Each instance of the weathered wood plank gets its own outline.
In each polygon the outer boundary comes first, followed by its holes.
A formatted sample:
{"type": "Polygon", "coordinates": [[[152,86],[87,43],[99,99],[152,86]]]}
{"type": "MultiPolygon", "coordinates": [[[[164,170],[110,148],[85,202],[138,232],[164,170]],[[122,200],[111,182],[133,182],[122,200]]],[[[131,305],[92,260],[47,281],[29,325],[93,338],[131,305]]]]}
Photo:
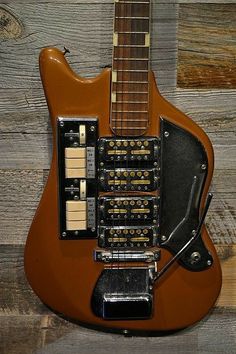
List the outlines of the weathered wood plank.
{"type": "MultiPolygon", "coordinates": [[[[1,244],[21,244],[25,242],[28,231],[43,190],[44,184],[47,177],[48,171],[18,170],[0,170],[0,185],[2,186],[0,198],[0,222],[1,244]]],[[[207,219],[207,225],[212,238],[215,243],[231,244],[236,242],[236,223],[235,219],[236,197],[235,189],[236,181],[236,170],[218,171],[216,169],[215,173],[212,188],[214,195],[213,201],[207,219]]]]}
{"type": "Polygon", "coordinates": [[[10,316],[0,316],[0,350],[1,354],[34,354],[36,350],[44,347],[48,344],[69,333],[71,330],[76,329],[76,326],[69,323],[55,316],[41,315],[43,316],[37,315],[32,316],[30,315],[10,316]]]}
{"type": "Polygon", "coordinates": [[[0,246],[0,253],[1,257],[0,264],[0,283],[1,295],[0,312],[2,315],[21,314],[38,314],[49,313],[49,311],[41,302],[31,289],[26,279],[24,271],[24,246],[0,246]]]}
{"type": "MultiPolygon", "coordinates": [[[[71,66],[82,75],[93,76],[99,73],[104,65],[111,65],[112,49],[113,3],[96,3],[92,6],[88,3],[71,3],[69,7],[57,2],[48,2],[46,7],[38,3],[30,3],[26,2],[19,4],[18,2],[2,5],[2,11],[8,11],[23,23],[23,32],[21,37],[17,39],[17,46],[15,39],[3,41],[1,49],[1,61],[0,74],[2,87],[7,88],[36,88],[41,87],[38,70],[38,56],[40,49],[46,46],[56,46],[62,49],[64,45],[70,49],[71,53],[68,57],[71,66]],[[68,27],[68,18],[70,23],[68,27]]],[[[177,5],[157,3],[154,7],[153,35],[152,56],[153,69],[159,71],[159,86],[174,87],[176,83],[176,37],[177,5]]]]}
{"type": "Polygon", "coordinates": [[[0,316],[0,329],[1,337],[0,348],[2,354],[20,354],[18,353],[31,354],[35,353],[42,354],[74,354],[79,352],[79,354],[107,354],[111,352],[111,347],[114,354],[125,354],[130,351],[136,354],[141,354],[145,353],[152,354],[160,352],[164,354],[175,353],[180,353],[184,354],[191,353],[233,353],[235,348],[235,341],[236,319],[235,312],[227,310],[221,311],[215,310],[210,316],[191,328],[177,333],[170,336],[150,337],[125,337],[121,335],[102,333],[80,327],[53,315],[49,316],[0,316]],[[14,340],[12,335],[14,332],[14,340]]]}
{"type": "MultiPolygon", "coordinates": [[[[160,4],[178,4],[185,3],[189,4],[194,3],[208,3],[221,4],[222,0],[165,0],[158,0],[159,5],[160,4]]],[[[112,4],[114,3],[114,0],[71,0],[67,1],[67,4],[82,4],[84,3],[92,5],[97,3],[112,4]]],[[[4,0],[4,4],[25,3],[32,3],[30,4],[38,3],[43,4],[47,3],[54,2],[54,0],[39,0],[41,1],[35,0],[4,0]]],[[[235,0],[223,0],[224,4],[230,4],[235,3],[235,0]]],[[[66,1],[64,0],[55,0],[59,3],[63,3],[66,1]]],[[[154,0],[151,1],[154,2],[154,0]]]]}
{"type": "Polygon", "coordinates": [[[221,260],[222,270],[223,285],[221,294],[217,302],[217,307],[228,307],[232,304],[235,309],[236,307],[236,245],[232,246],[217,246],[217,250],[221,260]]]}
{"type": "Polygon", "coordinates": [[[223,4],[181,4],[179,10],[179,26],[178,37],[179,41],[178,52],[178,76],[177,83],[179,87],[191,88],[236,88],[236,78],[235,74],[236,68],[236,29],[235,25],[236,21],[236,4],[223,4]]]}

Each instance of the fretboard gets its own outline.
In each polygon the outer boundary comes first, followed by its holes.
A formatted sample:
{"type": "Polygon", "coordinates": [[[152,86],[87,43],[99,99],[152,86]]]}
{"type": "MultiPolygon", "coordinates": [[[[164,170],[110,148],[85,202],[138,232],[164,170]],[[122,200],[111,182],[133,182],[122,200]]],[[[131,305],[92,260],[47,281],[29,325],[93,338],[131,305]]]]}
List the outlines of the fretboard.
{"type": "Polygon", "coordinates": [[[111,127],[116,135],[125,136],[137,136],[141,135],[147,130],[149,119],[148,109],[149,93],[149,80],[150,48],[150,0],[115,0],[114,30],[113,41],[114,48],[113,52],[111,108],[111,127]]]}

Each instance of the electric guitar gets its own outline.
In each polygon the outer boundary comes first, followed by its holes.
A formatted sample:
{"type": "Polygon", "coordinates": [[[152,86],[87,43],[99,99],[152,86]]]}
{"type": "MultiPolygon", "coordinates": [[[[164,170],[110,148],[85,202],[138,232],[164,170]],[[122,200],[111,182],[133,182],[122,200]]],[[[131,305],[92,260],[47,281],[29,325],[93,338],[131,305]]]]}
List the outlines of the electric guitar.
{"type": "Polygon", "coordinates": [[[150,0],[123,1],[115,0],[112,69],[107,68],[95,79],[84,79],[73,72],[66,61],[64,53],[54,48],[43,49],[40,56],[40,71],[51,118],[53,137],[53,154],[50,171],[43,195],[30,229],[25,250],[25,270],[29,283],[41,300],[55,311],[86,325],[127,333],[144,331],[149,332],[181,329],[191,325],[203,318],[214,305],[221,288],[221,268],[215,249],[203,224],[212,196],[208,191],[213,171],[213,149],[208,137],[199,126],[164,99],[158,91],[153,73],[150,69],[150,0]]]}

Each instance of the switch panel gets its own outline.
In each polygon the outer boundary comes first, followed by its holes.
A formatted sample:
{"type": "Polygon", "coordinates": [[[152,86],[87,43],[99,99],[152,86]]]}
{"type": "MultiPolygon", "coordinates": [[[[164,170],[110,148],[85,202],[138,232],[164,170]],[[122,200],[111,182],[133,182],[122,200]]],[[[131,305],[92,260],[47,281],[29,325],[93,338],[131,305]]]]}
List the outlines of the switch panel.
{"type": "Polygon", "coordinates": [[[97,118],[74,118],[58,117],[58,127],[57,131],[58,137],[58,166],[59,184],[60,232],[59,238],[64,239],[74,239],[95,238],[97,235],[96,215],[97,185],[96,181],[97,175],[97,158],[96,154],[98,135],[97,118]]]}

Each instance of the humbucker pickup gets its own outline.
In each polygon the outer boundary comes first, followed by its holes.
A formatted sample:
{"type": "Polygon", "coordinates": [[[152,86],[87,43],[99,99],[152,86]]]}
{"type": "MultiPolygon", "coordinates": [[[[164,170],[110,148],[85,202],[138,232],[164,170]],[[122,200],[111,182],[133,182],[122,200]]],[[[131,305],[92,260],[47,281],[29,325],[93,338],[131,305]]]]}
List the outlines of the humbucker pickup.
{"type": "Polygon", "coordinates": [[[159,173],[158,169],[154,168],[142,169],[128,168],[104,169],[106,168],[100,170],[99,176],[100,180],[100,188],[104,191],[153,191],[157,189],[159,184],[159,173]]]}
{"type": "Polygon", "coordinates": [[[100,161],[110,162],[117,161],[149,161],[147,162],[157,161],[159,156],[159,139],[152,137],[144,138],[133,139],[127,138],[128,139],[120,138],[122,139],[106,138],[101,138],[99,142],[99,157],[100,161]]]}
{"type": "Polygon", "coordinates": [[[122,222],[127,225],[140,224],[148,224],[157,223],[158,215],[158,197],[149,196],[141,197],[127,197],[123,196],[119,197],[113,197],[110,196],[106,197],[99,197],[99,216],[100,220],[105,220],[106,225],[122,222]]]}
{"type": "Polygon", "coordinates": [[[112,247],[112,248],[116,247],[120,248],[125,247],[152,247],[157,245],[158,230],[158,226],[126,226],[118,227],[120,226],[110,227],[102,227],[102,225],[99,229],[99,246],[107,248],[112,247]]]}

